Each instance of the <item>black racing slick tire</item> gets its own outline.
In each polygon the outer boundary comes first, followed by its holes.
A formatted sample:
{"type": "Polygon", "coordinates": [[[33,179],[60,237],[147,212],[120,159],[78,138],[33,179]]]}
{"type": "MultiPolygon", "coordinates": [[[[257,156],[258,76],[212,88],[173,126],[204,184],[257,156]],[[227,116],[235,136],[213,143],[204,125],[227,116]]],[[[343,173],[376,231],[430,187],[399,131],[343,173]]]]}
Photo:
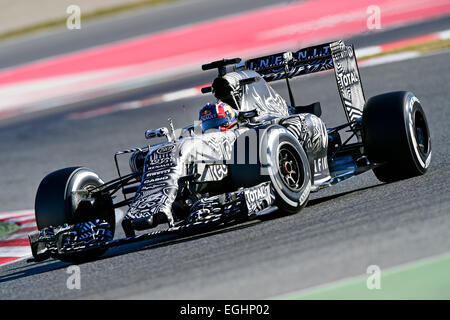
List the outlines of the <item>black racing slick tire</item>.
{"type": "MultiPolygon", "coordinates": [[[[76,193],[76,191],[86,191],[102,185],[103,182],[96,173],[89,169],[82,167],[70,167],[55,171],[47,175],[41,182],[38,188],[35,201],[35,209],[36,223],[39,230],[50,226],[54,227],[73,224],[86,221],[98,219],[104,219],[109,223],[113,234],[115,229],[115,214],[112,205],[112,199],[108,196],[104,196],[98,201],[99,205],[93,212],[84,210],[79,206],[82,195],[76,193]]],[[[81,260],[85,258],[89,259],[102,254],[107,250],[103,249],[92,249],[85,254],[80,253],[65,255],[64,260],[69,261],[81,260]]]]}
{"type": "Polygon", "coordinates": [[[275,125],[267,129],[262,140],[260,151],[260,155],[262,166],[262,173],[269,176],[274,189],[276,198],[275,203],[281,211],[289,214],[298,212],[307,204],[311,189],[311,170],[307,156],[303,148],[299,142],[285,127],[275,125]]]}
{"type": "Polygon", "coordinates": [[[374,96],[367,101],[363,114],[363,137],[365,149],[369,160],[373,163],[382,164],[372,170],[381,182],[392,182],[424,174],[429,167],[432,151],[430,133],[426,117],[420,102],[413,93],[404,91],[397,91],[374,96]]]}

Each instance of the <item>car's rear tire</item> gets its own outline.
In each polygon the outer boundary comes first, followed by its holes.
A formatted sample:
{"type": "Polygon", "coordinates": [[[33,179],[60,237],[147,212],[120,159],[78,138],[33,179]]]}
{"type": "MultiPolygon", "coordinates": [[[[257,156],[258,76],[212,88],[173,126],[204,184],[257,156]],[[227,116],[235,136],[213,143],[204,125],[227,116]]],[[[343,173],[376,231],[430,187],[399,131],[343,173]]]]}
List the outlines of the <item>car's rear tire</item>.
{"type": "Polygon", "coordinates": [[[381,182],[392,182],[416,176],[422,175],[427,171],[431,158],[432,151],[431,146],[431,137],[424,111],[418,99],[411,92],[399,91],[374,96],[367,101],[363,114],[363,136],[365,149],[369,160],[374,163],[382,164],[372,171],[381,182]]]}
{"type": "MultiPolygon", "coordinates": [[[[50,226],[54,227],[73,224],[86,221],[98,219],[104,219],[109,223],[113,234],[115,229],[115,214],[112,205],[112,200],[109,196],[105,196],[97,202],[102,205],[95,208],[95,212],[84,212],[82,207],[78,206],[83,197],[73,192],[81,191],[100,186],[103,182],[96,173],[89,169],[82,167],[72,167],[58,170],[47,175],[41,182],[38,188],[35,201],[35,209],[36,223],[39,230],[50,226]]],[[[99,256],[107,250],[101,248],[72,254],[66,254],[58,258],[67,261],[75,261],[86,260],[99,256]]]]}

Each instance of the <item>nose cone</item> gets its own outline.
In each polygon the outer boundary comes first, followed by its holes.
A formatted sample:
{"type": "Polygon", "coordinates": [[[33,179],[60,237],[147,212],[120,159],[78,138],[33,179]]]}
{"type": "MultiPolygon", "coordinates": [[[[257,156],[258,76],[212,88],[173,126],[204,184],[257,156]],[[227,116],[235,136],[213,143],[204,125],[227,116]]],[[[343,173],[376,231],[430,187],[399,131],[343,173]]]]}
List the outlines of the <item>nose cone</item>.
{"type": "Polygon", "coordinates": [[[132,229],[137,230],[144,230],[152,228],[157,226],[158,225],[156,222],[157,219],[154,219],[154,215],[151,215],[151,216],[133,219],[131,222],[131,225],[132,229]]]}
{"type": "Polygon", "coordinates": [[[122,225],[127,234],[131,235],[132,237],[134,232],[129,232],[133,230],[138,230],[138,231],[150,229],[154,228],[160,224],[165,222],[169,223],[169,227],[172,227],[174,223],[171,213],[170,216],[161,211],[144,217],[129,219],[123,219],[122,225]]]}

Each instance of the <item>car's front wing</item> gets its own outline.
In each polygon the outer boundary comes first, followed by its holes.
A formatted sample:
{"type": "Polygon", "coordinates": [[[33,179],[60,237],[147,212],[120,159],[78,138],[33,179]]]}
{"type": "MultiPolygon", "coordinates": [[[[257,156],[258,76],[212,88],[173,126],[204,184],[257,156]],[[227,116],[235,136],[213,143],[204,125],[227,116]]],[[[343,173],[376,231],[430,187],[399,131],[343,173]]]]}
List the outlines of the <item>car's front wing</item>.
{"type": "Polygon", "coordinates": [[[41,261],[51,257],[58,258],[63,258],[71,255],[99,249],[105,249],[129,243],[157,238],[167,235],[171,235],[176,237],[185,236],[207,231],[221,226],[228,223],[246,220],[270,213],[278,209],[274,204],[275,196],[270,182],[265,182],[256,186],[201,199],[193,204],[189,218],[180,222],[176,226],[162,230],[158,230],[135,236],[113,240],[113,233],[109,224],[103,220],[96,220],[69,225],[45,228],[29,235],[29,239],[33,256],[29,261],[41,261]]]}

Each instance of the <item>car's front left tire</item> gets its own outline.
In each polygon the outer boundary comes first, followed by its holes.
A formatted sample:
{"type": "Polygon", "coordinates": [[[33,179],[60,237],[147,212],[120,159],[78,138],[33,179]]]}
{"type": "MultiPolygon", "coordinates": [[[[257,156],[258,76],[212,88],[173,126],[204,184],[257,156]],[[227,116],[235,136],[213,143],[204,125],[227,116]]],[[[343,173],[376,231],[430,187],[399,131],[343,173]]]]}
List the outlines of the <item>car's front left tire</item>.
{"type": "MultiPolygon", "coordinates": [[[[39,230],[49,227],[58,227],[66,224],[70,225],[91,220],[100,219],[106,220],[110,226],[112,234],[114,236],[115,224],[115,214],[112,205],[112,199],[107,195],[103,195],[101,199],[97,199],[98,205],[92,210],[87,210],[80,205],[84,192],[100,186],[103,182],[96,173],[89,169],[82,167],[70,167],[55,171],[47,175],[41,182],[38,188],[35,200],[35,211],[36,223],[39,230]]],[[[81,252],[61,255],[60,260],[69,261],[77,261],[89,259],[96,257],[104,253],[106,249],[99,248],[81,252]]]]}

